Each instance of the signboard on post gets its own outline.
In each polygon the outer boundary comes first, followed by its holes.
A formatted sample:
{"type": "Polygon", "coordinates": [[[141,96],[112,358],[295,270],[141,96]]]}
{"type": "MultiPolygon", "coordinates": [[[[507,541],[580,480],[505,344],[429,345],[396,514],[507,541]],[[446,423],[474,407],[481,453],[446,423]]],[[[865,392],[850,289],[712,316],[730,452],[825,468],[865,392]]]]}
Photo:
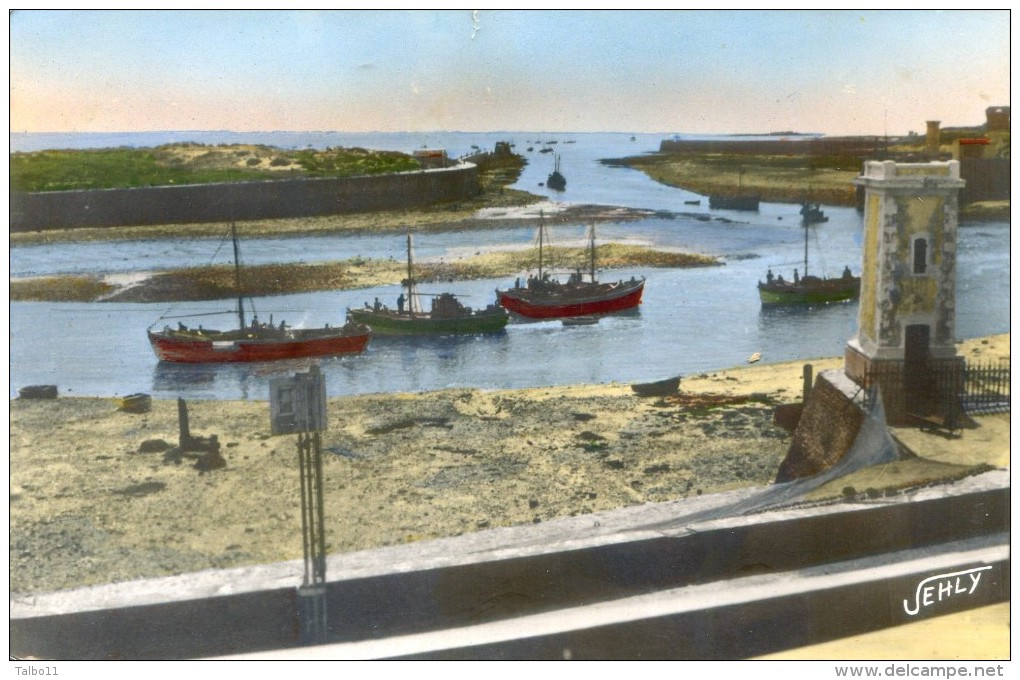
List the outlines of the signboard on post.
{"type": "Polygon", "coordinates": [[[271,431],[273,435],[281,435],[324,431],[327,427],[325,380],[318,366],[313,365],[308,373],[298,373],[291,377],[270,380],[271,431]]]}

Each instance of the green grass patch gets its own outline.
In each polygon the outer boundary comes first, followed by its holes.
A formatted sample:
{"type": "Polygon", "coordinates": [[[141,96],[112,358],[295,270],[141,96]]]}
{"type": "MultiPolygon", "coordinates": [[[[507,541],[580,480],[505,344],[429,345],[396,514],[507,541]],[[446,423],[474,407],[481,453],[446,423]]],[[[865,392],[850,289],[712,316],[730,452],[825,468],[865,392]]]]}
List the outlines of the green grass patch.
{"type": "Polygon", "coordinates": [[[140,187],[151,186],[238,181],[269,178],[273,176],[268,173],[238,168],[220,168],[204,169],[162,164],[153,150],[119,148],[96,150],[61,150],[11,154],[10,162],[11,189],[18,191],[33,192],[49,191],[140,187]]]}
{"type": "Polygon", "coordinates": [[[142,187],[312,177],[340,177],[414,170],[421,166],[413,157],[398,152],[332,148],[323,151],[305,150],[288,150],[259,145],[227,145],[209,146],[193,143],[184,143],[147,148],[126,147],[78,150],[53,150],[10,154],[10,186],[13,191],[31,192],[142,187]]]}

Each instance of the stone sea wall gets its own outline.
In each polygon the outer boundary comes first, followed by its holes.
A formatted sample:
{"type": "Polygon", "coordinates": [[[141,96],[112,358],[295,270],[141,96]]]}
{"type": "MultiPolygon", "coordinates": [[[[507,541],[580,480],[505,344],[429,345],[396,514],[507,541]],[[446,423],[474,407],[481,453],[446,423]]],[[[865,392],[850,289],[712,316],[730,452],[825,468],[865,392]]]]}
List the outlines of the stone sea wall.
{"type": "Polygon", "coordinates": [[[477,165],[463,163],[447,168],[344,178],[320,178],[117,189],[29,193],[10,192],[10,232],[93,227],[104,227],[305,217],[388,209],[408,209],[474,197],[480,192],[477,165]]]}

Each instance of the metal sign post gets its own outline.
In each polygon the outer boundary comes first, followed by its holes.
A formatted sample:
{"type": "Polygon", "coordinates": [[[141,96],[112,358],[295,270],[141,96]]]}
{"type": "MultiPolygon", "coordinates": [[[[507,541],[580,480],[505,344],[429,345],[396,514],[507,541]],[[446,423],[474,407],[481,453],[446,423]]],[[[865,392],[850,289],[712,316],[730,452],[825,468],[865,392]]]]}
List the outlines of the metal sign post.
{"type": "Polygon", "coordinates": [[[326,561],[321,443],[320,432],[326,428],[326,400],[325,381],[318,367],[313,365],[308,373],[295,375],[291,378],[274,379],[270,383],[270,403],[272,434],[277,435],[294,433],[298,435],[297,445],[299,457],[304,563],[304,576],[302,586],[298,588],[297,597],[301,641],[310,644],[325,643],[327,636],[326,588],[326,561]]]}

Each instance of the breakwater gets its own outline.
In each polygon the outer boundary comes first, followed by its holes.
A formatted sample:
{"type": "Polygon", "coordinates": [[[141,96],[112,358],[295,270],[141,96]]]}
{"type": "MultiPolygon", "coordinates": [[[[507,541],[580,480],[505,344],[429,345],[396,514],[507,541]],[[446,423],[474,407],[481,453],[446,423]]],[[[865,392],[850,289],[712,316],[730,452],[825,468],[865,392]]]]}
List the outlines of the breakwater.
{"type": "Polygon", "coordinates": [[[295,179],[213,184],[31,193],[10,192],[10,228],[11,232],[93,227],[103,227],[305,217],[388,209],[409,209],[470,198],[480,193],[477,165],[462,163],[446,168],[356,177],[295,179]]]}
{"type": "Polygon", "coordinates": [[[779,137],[767,140],[734,138],[725,140],[709,140],[671,139],[663,140],[660,145],[660,152],[665,153],[735,154],[742,155],[793,155],[814,157],[827,156],[874,157],[889,145],[889,140],[873,136],[860,137],[779,137]]]}

